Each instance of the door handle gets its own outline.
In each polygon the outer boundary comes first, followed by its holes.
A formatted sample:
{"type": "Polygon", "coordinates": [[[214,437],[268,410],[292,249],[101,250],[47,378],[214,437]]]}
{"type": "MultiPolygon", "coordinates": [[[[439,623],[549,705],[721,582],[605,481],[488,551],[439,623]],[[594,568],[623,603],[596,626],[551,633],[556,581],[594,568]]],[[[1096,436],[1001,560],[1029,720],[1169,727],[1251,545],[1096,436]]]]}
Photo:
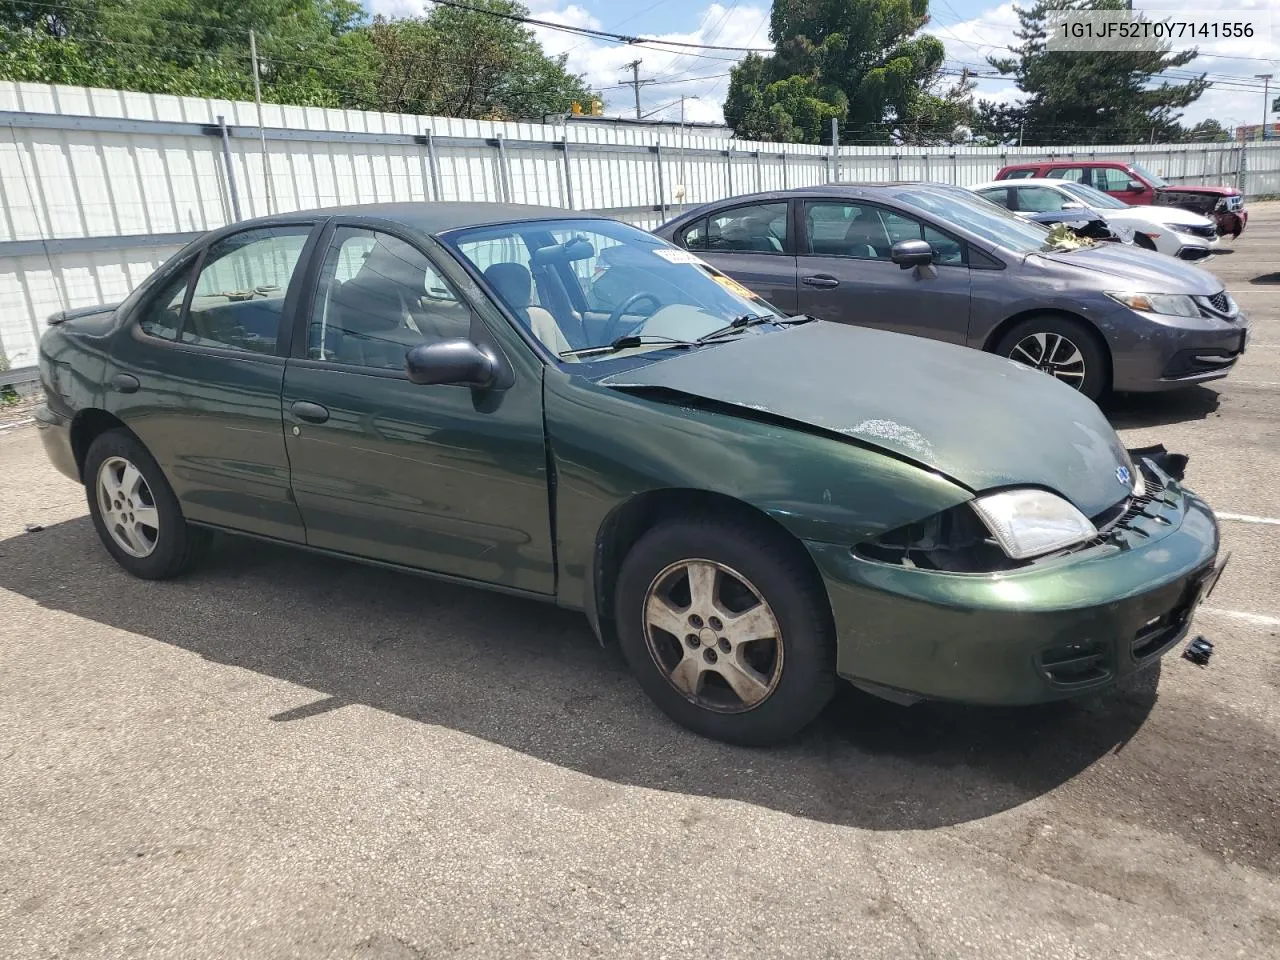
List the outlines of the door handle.
{"type": "Polygon", "coordinates": [[[300,400],[292,403],[290,408],[291,412],[296,418],[309,423],[325,423],[329,418],[329,410],[321,405],[310,401],[300,400]]]}
{"type": "Polygon", "coordinates": [[[802,277],[802,282],[806,285],[819,288],[833,288],[839,286],[839,280],[832,276],[823,274],[802,277]]]}
{"type": "Polygon", "coordinates": [[[140,384],[139,380],[131,375],[121,373],[117,373],[111,379],[111,385],[113,389],[119,392],[128,394],[136,392],[140,388],[140,384]]]}

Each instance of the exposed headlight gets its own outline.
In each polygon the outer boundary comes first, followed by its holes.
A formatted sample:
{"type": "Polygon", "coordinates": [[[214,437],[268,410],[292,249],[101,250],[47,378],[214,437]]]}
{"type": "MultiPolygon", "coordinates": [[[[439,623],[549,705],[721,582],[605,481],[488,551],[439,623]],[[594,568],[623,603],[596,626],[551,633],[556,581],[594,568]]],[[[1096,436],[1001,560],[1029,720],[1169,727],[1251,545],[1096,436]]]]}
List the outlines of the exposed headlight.
{"type": "Polygon", "coordinates": [[[982,496],[972,501],[971,505],[1008,556],[1015,559],[1026,559],[1042,555],[1094,537],[1098,533],[1093,523],[1068,501],[1054,494],[1038,489],[1013,489],[982,496]]]}
{"type": "Polygon", "coordinates": [[[1200,311],[1193,298],[1188,295],[1135,293],[1119,291],[1108,291],[1106,295],[1112,299],[1137,311],[1174,316],[1189,317],[1200,317],[1200,311]]]}

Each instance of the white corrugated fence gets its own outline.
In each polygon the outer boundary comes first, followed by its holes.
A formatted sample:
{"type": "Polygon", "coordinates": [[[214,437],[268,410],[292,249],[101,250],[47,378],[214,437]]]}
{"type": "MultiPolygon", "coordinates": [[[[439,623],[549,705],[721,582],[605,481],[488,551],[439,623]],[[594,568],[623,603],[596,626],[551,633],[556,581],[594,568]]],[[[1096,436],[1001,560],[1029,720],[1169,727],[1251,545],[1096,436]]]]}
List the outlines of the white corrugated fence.
{"type": "Polygon", "coordinates": [[[31,366],[44,319],[55,310],[119,300],[192,235],[239,219],[316,207],[388,201],[495,200],[604,211],[647,228],[687,206],[758,190],[843,181],[929,180],[968,185],[991,179],[1004,164],[1041,156],[1136,160],[1174,183],[1240,185],[1250,195],[1280,193],[1280,144],[1075,146],[1021,151],[1002,147],[830,147],[736,141],[630,129],[483,121],[264,104],[260,129],[257,107],[249,103],[9,82],[0,87],[0,354],[14,370],[31,366]]]}

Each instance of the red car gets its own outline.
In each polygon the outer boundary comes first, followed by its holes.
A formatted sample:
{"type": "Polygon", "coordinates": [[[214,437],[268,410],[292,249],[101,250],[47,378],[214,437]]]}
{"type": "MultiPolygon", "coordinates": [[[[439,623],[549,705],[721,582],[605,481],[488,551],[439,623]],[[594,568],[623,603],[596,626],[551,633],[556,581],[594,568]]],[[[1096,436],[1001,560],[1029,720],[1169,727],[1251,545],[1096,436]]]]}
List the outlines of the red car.
{"type": "Polygon", "coordinates": [[[996,180],[1041,177],[1069,180],[1084,183],[1134,206],[1149,205],[1178,207],[1211,218],[1216,222],[1218,234],[1238,237],[1247,223],[1248,214],[1244,207],[1244,197],[1237,188],[1217,186],[1173,186],[1139,164],[1116,161],[1092,161],[1063,160],[1020,163],[1003,167],[996,176],[996,180]]]}

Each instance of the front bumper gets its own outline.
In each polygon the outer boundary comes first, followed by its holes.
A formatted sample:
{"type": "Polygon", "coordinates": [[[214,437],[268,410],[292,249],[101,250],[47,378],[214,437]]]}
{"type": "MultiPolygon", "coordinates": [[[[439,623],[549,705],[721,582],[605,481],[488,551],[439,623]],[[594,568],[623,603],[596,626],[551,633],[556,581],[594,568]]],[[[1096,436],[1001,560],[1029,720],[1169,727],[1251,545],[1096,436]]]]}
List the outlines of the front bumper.
{"type": "Polygon", "coordinates": [[[1151,665],[1186,635],[1202,580],[1211,573],[1220,544],[1216,520],[1208,505],[1148,464],[1149,475],[1160,479],[1155,497],[1134,516],[1111,530],[1101,543],[1043,563],[1005,574],[952,574],[902,567],[859,558],[848,546],[807,542],[830,597],[838,638],[837,669],[840,675],[867,690],[899,699],[926,698],[990,704],[1030,704],[1102,689],[1151,665]]]}
{"type": "Polygon", "coordinates": [[[1148,314],[1121,307],[1119,313],[1108,317],[1104,329],[1112,359],[1112,387],[1118,391],[1153,392],[1180,388],[1225,377],[1235,365],[1247,347],[1250,327],[1247,317],[1241,312],[1229,320],[1216,317],[1187,318],[1148,314]]]}

